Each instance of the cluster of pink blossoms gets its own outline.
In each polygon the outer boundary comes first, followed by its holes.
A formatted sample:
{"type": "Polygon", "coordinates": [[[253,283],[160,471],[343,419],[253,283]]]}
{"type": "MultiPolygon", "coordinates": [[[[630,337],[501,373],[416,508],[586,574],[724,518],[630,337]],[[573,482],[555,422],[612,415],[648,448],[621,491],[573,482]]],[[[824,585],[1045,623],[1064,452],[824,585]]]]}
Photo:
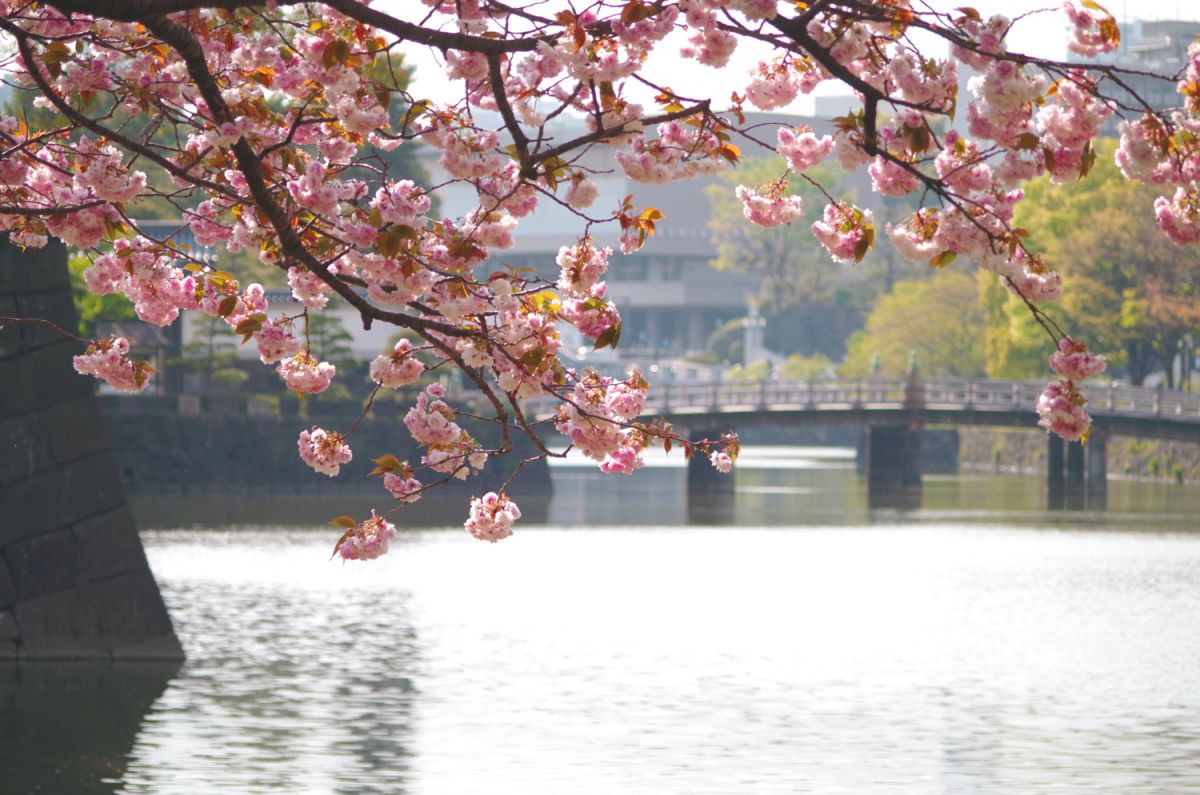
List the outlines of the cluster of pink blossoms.
{"type": "Polygon", "coordinates": [[[635,138],[631,143],[629,151],[618,151],[615,156],[618,163],[629,178],[637,182],[653,184],[691,178],[720,170],[725,166],[719,156],[713,156],[721,149],[721,142],[713,133],[686,127],[674,121],[657,126],[658,139],[635,138]]]}
{"type": "Polygon", "coordinates": [[[441,399],[445,393],[444,387],[437,383],[429,385],[406,415],[404,422],[414,440],[428,449],[421,461],[435,472],[450,474],[459,479],[464,479],[474,471],[480,471],[486,463],[487,455],[471,435],[454,421],[454,411],[441,399]]]}
{"type": "Polygon", "coordinates": [[[561,302],[560,316],[572,324],[586,337],[597,341],[601,336],[620,323],[620,315],[614,303],[607,299],[606,282],[599,282],[577,297],[567,298],[561,302]]]}
{"type": "Polygon", "coordinates": [[[420,481],[410,475],[406,477],[402,474],[390,472],[383,476],[383,485],[392,495],[394,499],[403,504],[410,504],[420,499],[423,486],[420,481]]]}
{"type": "Polygon", "coordinates": [[[750,222],[763,227],[772,227],[789,224],[803,216],[802,200],[800,196],[787,193],[787,180],[782,178],[755,189],[742,185],[737,186],[735,193],[738,199],[742,201],[744,215],[750,222]]]}
{"type": "Polygon", "coordinates": [[[571,440],[572,445],[586,456],[599,462],[602,471],[629,474],[643,466],[642,454],[647,443],[646,437],[628,426],[644,409],[648,385],[639,372],[635,371],[623,382],[589,373],[576,382],[570,398],[559,407],[556,429],[571,440]]]}
{"type": "Polygon", "coordinates": [[[336,371],[335,366],[327,362],[320,362],[309,354],[302,351],[279,363],[278,371],[289,388],[297,392],[309,394],[319,394],[328,388],[336,371]]]}
{"type": "Polygon", "coordinates": [[[481,498],[475,498],[470,502],[469,514],[464,526],[472,536],[480,540],[494,543],[512,535],[512,529],[514,522],[522,516],[518,505],[501,493],[489,492],[481,498]]]}
{"type": "Polygon", "coordinates": [[[843,203],[826,205],[822,221],[813,222],[812,229],[814,235],[830,253],[833,258],[838,261],[861,260],[869,247],[873,238],[873,215],[870,210],[864,210],[843,203]]]}
{"type": "Polygon", "coordinates": [[[114,337],[108,340],[92,340],[84,354],[73,357],[73,366],[77,372],[101,379],[117,390],[130,393],[141,391],[148,384],[152,369],[144,362],[128,358],[129,344],[124,337],[114,337]]]}
{"type": "Polygon", "coordinates": [[[828,135],[818,138],[810,129],[797,129],[786,127],[780,127],[777,132],[777,152],[786,159],[789,169],[796,172],[802,172],[820,163],[833,150],[833,139],[828,135]]]}
{"type": "Polygon", "coordinates": [[[378,558],[388,552],[391,540],[395,538],[397,532],[394,525],[372,511],[371,518],[346,531],[339,541],[335,552],[344,560],[369,560],[378,558]]]}
{"type": "Polygon", "coordinates": [[[396,389],[412,384],[419,379],[425,368],[423,364],[415,358],[413,345],[406,339],[401,339],[396,344],[391,353],[378,356],[371,362],[369,369],[370,378],[381,386],[396,389]]]}
{"type": "Polygon", "coordinates": [[[609,258],[613,252],[608,248],[598,248],[593,245],[590,237],[586,236],[572,245],[560,247],[556,261],[561,270],[557,285],[558,289],[566,293],[586,293],[598,282],[607,269],[609,258]]]}
{"type": "Polygon", "coordinates": [[[302,431],[298,438],[298,448],[301,459],[317,472],[333,478],[339,473],[341,465],[349,463],[352,459],[352,451],[340,434],[314,426],[309,430],[302,431]]]}
{"type": "Polygon", "coordinates": [[[620,316],[616,307],[607,297],[606,283],[598,280],[607,270],[611,249],[594,247],[590,236],[584,236],[573,245],[561,247],[555,260],[561,269],[557,285],[563,296],[560,302],[558,315],[573,325],[586,337],[595,341],[620,324],[620,316]]]}
{"type": "Polygon", "coordinates": [[[1100,373],[1106,368],[1106,358],[1088,352],[1086,344],[1065,336],[1049,359],[1051,367],[1063,378],[1059,381],[1049,383],[1038,399],[1036,410],[1039,416],[1039,425],[1069,441],[1085,441],[1090,433],[1092,421],[1084,407],[1087,401],[1080,392],[1076,383],[1100,373]]]}

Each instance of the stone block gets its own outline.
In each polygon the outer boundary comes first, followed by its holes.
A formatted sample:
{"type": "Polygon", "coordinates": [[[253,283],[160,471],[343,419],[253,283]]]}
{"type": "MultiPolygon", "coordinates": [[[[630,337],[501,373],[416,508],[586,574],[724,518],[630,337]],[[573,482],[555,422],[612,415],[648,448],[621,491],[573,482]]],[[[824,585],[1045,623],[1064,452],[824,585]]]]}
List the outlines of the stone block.
{"type": "Polygon", "coordinates": [[[88,395],[73,400],[61,402],[39,411],[37,415],[41,434],[51,451],[56,462],[65,464],[109,449],[108,437],[94,397],[88,395]]]}
{"type": "MultiPolygon", "coordinates": [[[[15,356],[23,352],[23,337],[21,333],[21,324],[0,324],[0,359],[15,356]]],[[[18,313],[15,295],[0,294],[0,316],[9,317],[16,317],[18,313]]]]}
{"type": "MultiPolygon", "coordinates": [[[[15,296],[17,316],[48,321],[68,333],[78,333],[77,317],[70,289],[63,289],[54,291],[19,294],[15,296]]],[[[60,332],[44,324],[39,323],[21,324],[21,331],[26,351],[30,351],[67,338],[60,332]]]]}
{"type": "Polygon", "coordinates": [[[56,289],[70,289],[69,272],[66,266],[66,250],[64,245],[56,241],[49,242],[45,248],[24,250],[10,244],[6,240],[0,240],[0,293],[20,293],[37,292],[56,289]]]}
{"type": "Polygon", "coordinates": [[[111,456],[104,452],[39,474],[32,478],[18,482],[0,491],[0,548],[43,532],[63,528],[80,520],[125,506],[124,492],[111,456]]]}
{"type": "Polygon", "coordinates": [[[62,402],[88,396],[94,394],[96,380],[75,372],[72,362],[72,356],[83,351],[79,344],[68,340],[59,340],[27,354],[0,360],[0,419],[18,416],[62,402]]]}
{"type": "Polygon", "coordinates": [[[125,506],[116,510],[79,522],[75,527],[74,533],[76,540],[80,573],[84,578],[94,581],[127,572],[147,569],[148,565],[132,515],[125,506]]]}
{"type": "Polygon", "coordinates": [[[59,659],[109,657],[108,648],[102,637],[99,610],[108,605],[99,605],[86,589],[74,589],[45,595],[16,603],[14,612],[21,635],[21,656],[30,658],[59,659]]]}
{"type": "Polygon", "coordinates": [[[0,421],[0,487],[17,481],[26,479],[53,466],[54,462],[50,446],[40,432],[40,427],[35,415],[27,414],[22,416],[0,421]]]}
{"type": "Polygon", "coordinates": [[[94,394],[97,382],[93,377],[80,374],[73,369],[72,357],[83,352],[83,347],[77,342],[64,339],[30,352],[22,358],[30,362],[33,392],[38,408],[94,394]]]}
{"type": "Polygon", "coordinates": [[[9,546],[6,553],[19,601],[70,588],[80,582],[79,551],[74,533],[67,529],[41,534],[9,546]]]}
{"type": "Polygon", "coordinates": [[[0,611],[0,645],[6,642],[14,642],[18,640],[20,635],[15,617],[11,610],[0,611]]]}
{"type": "Polygon", "coordinates": [[[174,633],[127,645],[119,645],[112,649],[112,657],[116,660],[183,660],[185,656],[184,650],[174,633]]]}
{"type": "MultiPolygon", "coordinates": [[[[0,358],[0,384],[4,384],[0,391],[0,417],[5,419],[30,413],[38,406],[33,391],[33,375],[28,356],[21,355],[7,358],[0,358]]],[[[11,327],[0,329],[0,345],[6,337],[19,337],[19,333],[11,327]]]]}
{"type": "Polygon", "coordinates": [[[11,607],[17,600],[16,588],[11,576],[7,559],[4,555],[0,555],[0,609],[11,607]]]}
{"type": "Polygon", "coordinates": [[[88,586],[81,590],[93,605],[99,620],[99,633],[109,649],[127,647],[173,634],[173,628],[156,583],[147,567],[139,571],[126,573],[88,586]]]}

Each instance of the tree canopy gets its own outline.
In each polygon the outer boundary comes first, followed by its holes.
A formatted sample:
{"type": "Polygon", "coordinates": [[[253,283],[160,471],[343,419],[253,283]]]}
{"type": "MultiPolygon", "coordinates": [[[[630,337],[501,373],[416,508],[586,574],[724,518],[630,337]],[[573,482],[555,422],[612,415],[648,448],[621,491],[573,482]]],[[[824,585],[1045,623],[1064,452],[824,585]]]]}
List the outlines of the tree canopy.
{"type": "MultiPolygon", "coordinates": [[[[126,295],[143,321],[169,325],[184,311],[219,317],[298,393],[327,390],[337,368],[312,354],[304,327],[334,294],[360,314],[363,325],[388,323],[415,333],[370,366],[376,390],[410,385],[426,371],[418,352],[459,371],[483,396],[500,431],[497,446],[480,445],[460,424],[438,385],[429,385],[406,416],[406,426],[425,452],[420,463],[381,457],[376,473],[400,505],[440,482],[471,476],[525,435],[545,457],[576,449],[610,472],[633,472],[648,444],[677,445],[727,471],[738,451],[736,437],[684,441],[664,423],[641,420],[647,383],[640,373],[609,375],[568,367],[559,357],[559,325],[570,324],[600,347],[618,345],[622,326],[603,279],[613,245],[626,254],[642,248],[670,218],[670,209],[640,206],[635,195],[600,207],[592,150],[609,147],[616,165],[633,181],[656,183],[719,172],[740,159],[745,139],[781,155],[787,171],[734,190],[747,221],[771,229],[812,214],[811,234],[835,261],[863,261],[884,232],[905,257],[938,265],[969,260],[998,275],[1057,346],[1050,363],[1062,378],[1048,387],[1037,407],[1043,426],[1070,439],[1086,438],[1090,425],[1078,383],[1103,365],[1043,308],[1062,292],[1055,264],[1013,219],[1024,182],[1044,174],[1055,184],[1071,183],[1094,166],[1100,124],[1115,113],[1125,118],[1116,160],[1124,176],[1155,186],[1157,225],[1177,244],[1200,242],[1197,113],[1200,108],[1200,45],[1178,73],[1179,115],[1154,110],[1127,92],[1122,68],[1086,60],[1115,49],[1120,33],[1113,17],[1091,0],[1064,4],[1070,47],[1083,61],[1042,60],[1006,49],[1013,24],[1045,24],[1046,15],[984,18],[970,6],[944,11],[905,0],[602,0],[578,5],[435,0],[379,8],[351,0],[121,0],[0,0],[0,29],[10,50],[2,65],[29,112],[0,115],[0,226],[18,246],[39,246],[52,236],[88,253],[85,281],[94,293],[126,295]],[[249,255],[285,277],[303,310],[269,305],[261,285],[209,267],[186,249],[140,228],[129,208],[151,200],[174,207],[200,244],[249,255]],[[524,218],[553,202],[580,219],[582,235],[563,241],[554,282],[503,265],[524,218]],[[773,111],[831,81],[857,93],[861,104],[827,136],[790,125],[745,130],[745,110],[773,111]],[[671,91],[650,54],[672,51],[703,69],[721,69],[741,47],[762,54],[734,97],[684,96],[671,91]],[[848,171],[866,171],[875,192],[912,201],[920,209],[880,230],[870,209],[839,197],[813,175],[828,157],[848,171]],[[459,89],[445,97],[413,97],[394,56],[416,46],[434,50],[459,89]],[[436,148],[441,176],[434,185],[402,177],[378,154],[418,144],[436,148]],[[463,215],[440,217],[434,210],[439,193],[468,190],[476,207],[463,215]],[[553,425],[565,441],[549,439],[528,411],[527,397],[556,404],[553,425]],[[585,131],[563,136],[553,122],[569,114],[584,120],[585,131]],[[968,96],[959,96],[959,70],[974,70],[968,96]],[[799,197],[790,185],[810,183],[820,196],[799,197]]],[[[92,340],[75,365],[123,390],[143,389],[152,372],[129,357],[125,339],[92,340]]],[[[472,501],[465,528],[484,541],[506,538],[521,512],[501,490],[472,501]]],[[[300,433],[299,453],[316,471],[333,476],[351,455],[348,433],[314,427],[300,433]]],[[[384,516],[345,518],[337,550],[346,558],[377,557],[395,531],[384,516]]]]}
{"type": "Polygon", "coordinates": [[[984,375],[984,317],[978,307],[979,284],[973,275],[951,270],[926,280],[905,280],[896,283],[892,292],[881,297],[867,317],[865,329],[850,336],[844,370],[847,374],[864,375],[871,372],[877,356],[881,373],[902,374],[914,354],[922,371],[942,375],[972,377],[984,375]]]}
{"type": "MultiPolygon", "coordinates": [[[[1114,161],[1115,142],[1104,140],[1097,145],[1097,165],[1069,191],[1058,191],[1044,177],[1028,184],[1015,221],[1029,231],[1033,242],[1048,260],[1058,262],[1067,286],[1058,321],[1091,341],[1093,347],[1108,354],[1112,364],[1125,370],[1131,382],[1139,385],[1148,373],[1161,367],[1170,379],[1172,363],[1183,335],[1200,326],[1200,259],[1193,248],[1176,246],[1158,232],[1153,208],[1156,191],[1152,187],[1127,183],[1114,161]]],[[[1026,332],[1013,344],[997,351],[992,368],[1009,375],[1019,358],[1038,362],[1048,353],[1046,337],[1026,332]]],[[[1009,329],[1027,322],[1025,308],[1009,296],[999,319],[1009,329]]]]}

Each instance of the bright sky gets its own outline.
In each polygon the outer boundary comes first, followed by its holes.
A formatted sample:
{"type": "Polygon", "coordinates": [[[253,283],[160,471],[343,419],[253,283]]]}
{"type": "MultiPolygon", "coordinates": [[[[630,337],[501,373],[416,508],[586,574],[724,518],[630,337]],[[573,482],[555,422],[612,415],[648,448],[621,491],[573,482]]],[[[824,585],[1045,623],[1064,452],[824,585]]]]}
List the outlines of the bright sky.
{"type": "MultiPolygon", "coordinates": [[[[925,4],[939,10],[948,10],[967,5],[974,7],[985,17],[1001,12],[1012,18],[1031,12],[1043,12],[1017,23],[1009,39],[1012,48],[1026,53],[1055,58],[1065,58],[1066,23],[1057,0],[914,0],[915,7],[925,4]]],[[[743,43],[726,69],[716,70],[676,57],[677,46],[662,46],[645,69],[647,76],[662,78],[669,87],[686,96],[728,98],[732,92],[743,88],[749,70],[763,56],[761,51],[743,43]]],[[[1200,21],[1200,1],[1190,0],[1101,0],[1103,4],[1121,21],[1176,19],[1200,21]]],[[[454,87],[446,77],[439,56],[423,48],[418,48],[407,55],[416,68],[413,90],[418,97],[442,98],[462,89],[454,87]]],[[[789,110],[802,114],[812,114],[812,97],[803,97],[789,110]]],[[[819,88],[817,94],[834,95],[849,93],[839,84],[830,83],[819,88]]],[[[402,15],[399,4],[407,0],[390,0],[379,5],[402,15]]]]}

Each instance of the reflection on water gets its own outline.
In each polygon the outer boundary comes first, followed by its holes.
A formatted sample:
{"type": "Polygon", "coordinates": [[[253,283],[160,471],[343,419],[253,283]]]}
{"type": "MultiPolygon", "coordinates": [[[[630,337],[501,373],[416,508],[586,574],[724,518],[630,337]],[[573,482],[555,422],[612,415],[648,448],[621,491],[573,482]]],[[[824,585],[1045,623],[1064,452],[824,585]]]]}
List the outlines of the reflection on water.
{"type": "Polygon", "coordinates": [[[82,795],[105,795],[117,792],[144,716],[179,669],[178,663],[111,664],[88,662],[56,662],[31,665],[0,664],[0,792],[82,795]]]}
{"type": "Polygon", "coordinates": [[[168,689],[147,720],[123,793],[342,792],[351,780],[354,793],[403,793],[409,760],[417,641],[409,617],[406,593],[358,587],[352,580],[327,577],[327,553],[319,536],[271,530],[251,533],[201,533],[173,535],[163,547],[154,546],[158,576],[189,655],[182,676],[168,689]]]}
{"type": "MultiPolygon", "coordinates": [[[[1111,514],[1046,514],[1037,479],[981,476],[926,480],[924,508],[914,511],[871,511],[846,460],[829,467],[743,468],[733,504],[706,506],[682,498],[683,468],[648,467],[643,478],[614,478],[571,466],[559,468],[547,526],[524,522],[517,537],[498,545],[479,544],[457,529],[408,530],[386,558],[365,566],[328,561],[332,531],[251,525],[147,531],[147,550],[190,658],[149,710],[155,691],[131,701],[108,743],[62,733],[65,745],[96,748],[111,774],[80,763],[64,781],[111,781],[91,789],[48,786],[44,738],[7,761],[24,792],[114,792],[146,795],[324,793],[823,793],[1200,795],[1200,543],[1196,490],[1112,483],[1111,514]]],[[[72,726],[69,703],[37,706],[33,725],[72,726]]],[[[203,522],[180,514],[172,526],[188,528],[203,522]]],[[[461,504],[436,524],[456,526],[461,504]]],[[[318,517],[343,512],[334,504],[315,510],[318,517]]]]}

